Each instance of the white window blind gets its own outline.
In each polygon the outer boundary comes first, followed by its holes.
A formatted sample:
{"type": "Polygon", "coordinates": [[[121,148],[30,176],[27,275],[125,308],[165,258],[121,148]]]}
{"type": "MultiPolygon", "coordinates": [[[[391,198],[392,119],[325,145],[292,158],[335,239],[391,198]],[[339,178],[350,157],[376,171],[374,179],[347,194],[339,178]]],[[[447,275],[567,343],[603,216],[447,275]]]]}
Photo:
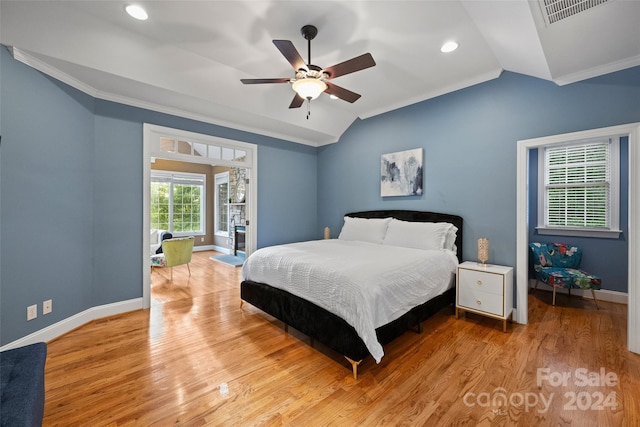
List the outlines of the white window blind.
{"type": "Polygon", "coordinates": [[[609,238],[618,238],[621,232],[619,228],[620,194],[620,136],[612,135],[603,137],[549,145],[538,149],[538,223],[536,229],[539,234],[609,238]]]}
{"type": "Polygon", "coordinates": [[[546,223],[550,227],[610,228],[610,159],[611,155],[610,141],[603,141],[570,146],[545,149],[545,161],[546,223]]]}

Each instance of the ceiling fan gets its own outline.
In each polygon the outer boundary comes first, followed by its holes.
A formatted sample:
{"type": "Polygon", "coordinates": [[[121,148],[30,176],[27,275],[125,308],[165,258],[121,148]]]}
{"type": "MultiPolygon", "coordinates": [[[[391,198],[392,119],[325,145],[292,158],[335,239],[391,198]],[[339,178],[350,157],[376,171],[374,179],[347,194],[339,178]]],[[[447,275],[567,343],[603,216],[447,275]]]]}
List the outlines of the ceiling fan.
{"type": "Polygon", "coordinates": [[[348,102],[352,103],[359,99],[361,95],[343,88],[329,81],[337,77],[365,69],[376,65],[371,53],[367,53],[324,69],[311,63],[311,42],[319,32],[314,25],[306,25],[301,28],[301,33],[308,42],[308,62],[306,64],[290,40],[273,40],[273,43],[294,68],[295,72],[295,78],[240,79],[243,84],[292,83],[292,87],[296,94],[288,108],[300,108],[306,99],[308,101],[307,120],[309,117],[309,105],[311,100],[315,99],[323,92],[348,102]]]}

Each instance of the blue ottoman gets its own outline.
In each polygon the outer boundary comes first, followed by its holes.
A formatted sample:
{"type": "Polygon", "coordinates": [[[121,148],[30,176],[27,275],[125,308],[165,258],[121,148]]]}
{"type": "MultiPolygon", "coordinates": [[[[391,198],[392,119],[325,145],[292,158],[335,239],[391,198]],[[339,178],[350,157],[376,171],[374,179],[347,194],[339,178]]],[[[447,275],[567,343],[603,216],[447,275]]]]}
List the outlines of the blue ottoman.
{"type": "Polygon", "coordinates": [[[44,370],[47,352],[47,347],[45,343],[38,343],[0,352],[0,426],[4,427],[41,426],[44,412],[44,370]]]}

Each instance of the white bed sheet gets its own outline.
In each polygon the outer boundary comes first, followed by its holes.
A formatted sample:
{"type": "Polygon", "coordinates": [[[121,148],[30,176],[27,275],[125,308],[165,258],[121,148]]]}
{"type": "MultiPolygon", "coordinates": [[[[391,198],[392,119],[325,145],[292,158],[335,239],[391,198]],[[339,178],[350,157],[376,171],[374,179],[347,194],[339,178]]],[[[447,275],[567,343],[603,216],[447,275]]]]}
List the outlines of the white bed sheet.
{"type": "Polygon", "coordinates": [[[363,242],[333,239],[304,242],[268,247],[257,250],[246,260],[242,272],[243,279],[264,283],[282,289],[307,300],[339,316],[352,325],[378,364],[385,353],[377,340],[375,329],[396,319],[414,307],[439,295],[454,285],[455,270],[458,263],[455,252],[447,250],[422,250],[363,242]]]}

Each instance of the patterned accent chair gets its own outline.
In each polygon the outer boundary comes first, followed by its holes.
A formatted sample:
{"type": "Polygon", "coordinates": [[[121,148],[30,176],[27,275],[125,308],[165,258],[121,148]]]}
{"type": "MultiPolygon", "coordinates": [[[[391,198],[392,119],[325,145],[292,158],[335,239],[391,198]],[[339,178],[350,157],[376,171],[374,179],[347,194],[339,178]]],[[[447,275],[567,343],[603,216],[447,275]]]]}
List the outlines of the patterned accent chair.
{"type": "Polygon", "coordinates": [[[539,243],[535,242],[529,244],[531,252],[531,257],[532,273],[536,280],[534,291],[537,290],[537,286],[539,281],[553,287],[553,305],[555,305],[556,288],[566,288],[571,296],[571,289],[590,289],[597,309],[599,309],[594,290],[599,290],[601,287],[601,279],[598,277],[580,269],[582,254],[582,249],[578,247],[563,243],[539,243]]]}
{"type": "Polygon", "coordinates": [[[189,237],[168,239],[163,241],[162,244],[163,253],[151,256],[151,268],[156,267],[171,267],[171,282],[173,279],[172,273],[173,271],[172,267],[174,266],[186,264],[189,270],[189,275],[191,275],[189,264],[191,261],[195,237],[191,236],[189,237]]]}

